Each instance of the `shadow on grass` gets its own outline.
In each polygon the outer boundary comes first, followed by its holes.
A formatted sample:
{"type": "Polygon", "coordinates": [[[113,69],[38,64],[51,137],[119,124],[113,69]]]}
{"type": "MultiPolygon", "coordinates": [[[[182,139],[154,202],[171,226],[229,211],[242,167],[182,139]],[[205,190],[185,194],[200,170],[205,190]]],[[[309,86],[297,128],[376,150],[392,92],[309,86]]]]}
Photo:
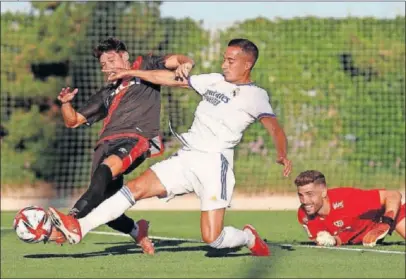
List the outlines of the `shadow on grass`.
{"type": "Polygon", "coordinates": [[[406,241],[398,241],[394,242],[384,242],[380,244],[383,246],[406,246],[406,241]]]}
{"type": "MultiPolygon", "coordinates": [[[[61,258],[80,258],[99,257],[115,255],[142,254],[142,250],[136,244],[129,242],[117,242],[115,243],[96,243],[94,244],[103,245],[112,244],[116,246],[106,248],[102,251],[82,253],[64,254],[59,254],[55,253],[49,254],[32,254],[24,255],[24,258],[38,259],[61,258]]],[[[190,246],[181,247],[178,245],[186,243],[191,244],[186,241],[178,241],[167,240],[163,241],[154,241],[154,245],[156,249],[156,253],[165,252],[191,252],[195,251],[206,252],[205,257],[234,257],[249,256],[250,253],[235,253],[240,251],[242,248],[216,249],[212,248],[206,245],[190,246]]]]}

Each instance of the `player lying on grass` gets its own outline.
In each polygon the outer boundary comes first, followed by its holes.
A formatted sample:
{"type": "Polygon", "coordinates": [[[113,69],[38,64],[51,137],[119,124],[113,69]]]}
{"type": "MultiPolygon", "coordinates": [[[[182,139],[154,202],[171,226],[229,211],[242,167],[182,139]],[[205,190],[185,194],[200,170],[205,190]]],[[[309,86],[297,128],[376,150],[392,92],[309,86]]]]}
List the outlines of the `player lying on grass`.
{"type": "Polygon", "coordinates": [[[284,166],[283,175],[288,176],[292,170],[291,162],[287,158],[287,142],[286,137],[275,116],[266,91],[253,83],[251,79],[251,71],[258,57],[258,48],[247,39],[235,39],[230,41],[224,55],[224,62],[222,63],[223,75],[216,73],[191,76],[188,80],[176,81],[174,74],[167,71],[134,71],[126,72],[122,75],[136,75],[144,79],[160,83],[163,85],[193,88],[202,98],[195,112],[194,122],[188,132],[181,134],[174,133],[184,146],[169,158],[154,165],[137,178],[128,182],[122,189],[95,209],[84,218],[76,219],[58,212],[55,208],[50,208],[50,213],[54,223],[65,235],[71,243],[79,243],[89,231],[118,217],[140,200],[152,197],[158,197],[170,199],[178,195],[194,192],[199,196],[201,209],[201,233],[203,241],[215,249],[247,246],[255,256],[270,256],[269,248],[251,225],[246,225],[243,230],[228,226],[224,227],[224,219],[226,208],[230,205],[235,183],[233,168],[234,148],[240,141],[246,128],[258,119],[273,138],[277,151],[277,162],[284,166]]]}
{"type": "Polygon", "coordinates": [[[349,244],[361,244],[372,247],[375,246],[378,242],[383,240],[385,236],[394,230],[405,239],[405,204],[401,205],[401,194],[397,191],[386,190],[382,189],[370,190],[365,190],[354,188],[339,188],[327,189],[326,179],[320,171],[310,170],[301,173],[295,180],[301,205],[298,211],[298,220],[304,227],[310,239],[322,246],[331,246],[349,244]]]}
{"type": "MultiPolygon", "coordinates": [[[[116,192],[123,186],[123,175],[128,174],[148,158],[159,155],[163,153],[163,144],[159,136],[160,124],[160,111],[161,105],[160,86],[135,77],[127,77],[117,80],[111,81],[88,99],[86,103],[78,109],[74,109],[71,102],[79,90],[75,89],[71,92],[69,88],[63,89],[57,98],[62,102],[62,114],[66,127],[75,128],[84,124],[89,125],[104,119],[103,126],[94,150],[90,184],[87,190],[74,205],[70,214],[77,218],[81,218],[87,215],[90,211],[116,192]]],[[[175,75],[180,76],[187,76],[194,65],[193,60],[183,55],[154,56],[150,55],[139,56],[131,66],[128,52],[124,43],[114,38],[108,38],[96,46],[94,50],[94,57],[99,60],[102,71],[111,71],[116,68],[125,69],[139,69],[146,70],[167,69],[176,70],[175,75]]],[[[107,225],[116,230],[128,234],[143,247],[145,253],[153,253],[153,246],[147,237],[148,224],[144,219],[135,223],[132,219],[123,214],[116,219],[110,221],[107,225]]],[[[50,239],[62,244],[66,240],[61,233],[54,229],[50,239]]]]}

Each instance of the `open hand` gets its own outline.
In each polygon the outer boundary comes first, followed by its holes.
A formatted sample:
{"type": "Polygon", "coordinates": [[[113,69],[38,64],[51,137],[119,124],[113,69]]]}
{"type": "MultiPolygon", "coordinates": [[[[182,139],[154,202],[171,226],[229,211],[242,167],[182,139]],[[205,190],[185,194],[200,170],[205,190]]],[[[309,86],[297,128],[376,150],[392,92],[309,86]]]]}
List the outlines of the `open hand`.
{"type": "Polygon", "coordinates": [[[284,157],[279,157],[276,162],[284,166],[283,175],[283,176],[288,177],[292,170],[292,162],[288,159],[284,157]]]}
{"type": "Polygon", "coordinates": [[[62,104],[65,103],[69,102],[74,98],[78,91],[78,90],[76,87],[71,93],[70,88],[71,87],[66,87],[68,88],[62,88],[62,89],[59,94],[57,98],[62,104]]]}

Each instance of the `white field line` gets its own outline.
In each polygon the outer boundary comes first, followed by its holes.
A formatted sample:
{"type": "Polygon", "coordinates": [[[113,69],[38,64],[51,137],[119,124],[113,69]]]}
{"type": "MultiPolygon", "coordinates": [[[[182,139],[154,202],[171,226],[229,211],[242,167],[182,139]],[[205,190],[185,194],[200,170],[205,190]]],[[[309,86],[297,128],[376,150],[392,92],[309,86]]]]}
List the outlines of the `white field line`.
{"type": "Polygon", "coordinates": [[[302,245],[293,245],[291,246],[306,248],[322,249],[337,250],[351,251],[366,252],[373,252],[385,254],[397,254],[406,255],[406,252],[402,251],[385,250],[371,249],[354,248],[346,247],[326,247],[322,246],[302,245]]]}
{"type": "MultiPolygon", "coordinates": [[[[332,247],[314,246],[310,245],[290,244],[278,244],[267,242],[267,244],[271,246],[275,246],[285,248],[295,247],[306,248],[318,249],[341,250],[345,251],[364,252],[372,252],[386,254],[395,254],[406,255],[406,252],[402,251],[385,250],[371,249],[354,248],[346,247],[332,247]]],[[[203,241],[195,239],[181,238],[170,237],[156,236],[150,236],[149,235],[150,239],[157,240],[179,241],[183,241],[193,243],[203,243],[203,241]]],[[[88,232],[92,234],[106,235],[126,237],[129,237],[129,235],[120,233],[110,232],[94,231],[88,232]]],[[[12,228],[2,227],[1,226],[1,230],[12,230],[12,228]]]]}

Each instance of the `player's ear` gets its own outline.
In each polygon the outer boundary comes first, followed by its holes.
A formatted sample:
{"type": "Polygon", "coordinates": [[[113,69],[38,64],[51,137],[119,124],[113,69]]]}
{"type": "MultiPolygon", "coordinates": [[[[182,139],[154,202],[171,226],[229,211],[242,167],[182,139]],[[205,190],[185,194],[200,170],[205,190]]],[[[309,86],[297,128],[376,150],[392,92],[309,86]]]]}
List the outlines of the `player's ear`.
{"type": "Polygon", "coordinates": [[[252,68],[253,64],[251,61],[247,61],[245,64],[245,68],[244,66],[245,70],[250,70],[252,68]]]}
{"type": "Polygon", "coordinates": [[[126,52],[122,52],[121,55],[122,59],[127,62],[128,60],[129,62],[129,56],[128,52],[124,51],[126,52]]]}

